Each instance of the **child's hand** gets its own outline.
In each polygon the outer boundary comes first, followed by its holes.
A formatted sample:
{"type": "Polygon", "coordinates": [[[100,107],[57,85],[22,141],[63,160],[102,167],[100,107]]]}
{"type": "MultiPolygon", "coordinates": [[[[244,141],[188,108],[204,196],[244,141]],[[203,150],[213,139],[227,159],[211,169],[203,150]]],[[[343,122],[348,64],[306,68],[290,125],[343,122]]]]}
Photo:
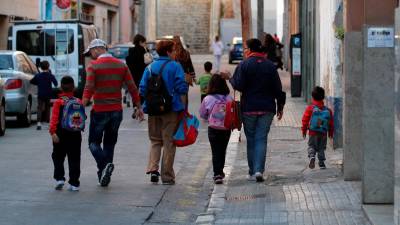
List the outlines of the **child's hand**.
{"type": "Polygon", "coordinates": [[[277,114],[277,119],[280,120],[282,119],[283,115],[283,111],[278,111],[277,114]]]}
{"type": "Polygon", "coordinates": [[[139,121],[140,122],[144,121],[144,114],[142,109],[141,108],[136,111],[136,116],[135,114],[136,117],[139,121]]]}
{"type": "Polygon", "coordinates": [[[306,132],[302,132],[302,135],[303,139],[306,139],[307,133],[306,132]]]}
{"type": "Polygon", "coordinates": [[[53,134],[52,137],[51,135],[53,143],[57,143],[56,144],[60,142],[59,137],[58,138],[57,134],[53,134]]]}

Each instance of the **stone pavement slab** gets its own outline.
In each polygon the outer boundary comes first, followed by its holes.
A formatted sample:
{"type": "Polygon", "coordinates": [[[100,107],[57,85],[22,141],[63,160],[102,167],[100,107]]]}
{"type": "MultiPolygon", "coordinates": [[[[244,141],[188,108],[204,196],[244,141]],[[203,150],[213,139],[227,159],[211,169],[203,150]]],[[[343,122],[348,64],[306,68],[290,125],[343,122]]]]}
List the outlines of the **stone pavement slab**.
{"type": "Polygon", "coordinates": [[[308,168],[308,164],[306,140],[301,137],[298,121],[301,121],[301,115],[306,105],[296,99],[289,98],[287,108],[291,113],[285,113],[286,121],[274,123],[269,136],[267,160],[266,179],[265,183],[258,183],[247,181],[246,176],[248,172],[245,134],[242,135],[242,142],[237,145],[237,154],[232,173],[227,182],[222,186],[226,191],[222,210],[214,211],[215,219],[212,224],[258,224],[281,225],[294,225],[301,224],[308,225],[312,224],[317,225],[369,225],[370,223],[364,214],[361,205],[361,182],[344,182],[342,175],[341,168],[342,150],[327,149],[327,170],[321,170],[317,167],[314,171],[308,168]]]}

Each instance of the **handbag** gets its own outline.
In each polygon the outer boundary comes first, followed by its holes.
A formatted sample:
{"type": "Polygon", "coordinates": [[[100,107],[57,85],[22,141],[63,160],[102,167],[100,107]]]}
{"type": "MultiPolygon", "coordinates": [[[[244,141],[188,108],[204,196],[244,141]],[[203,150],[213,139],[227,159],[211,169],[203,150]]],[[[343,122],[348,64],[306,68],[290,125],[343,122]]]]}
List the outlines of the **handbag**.
{"type": "Polygon", "coordinates": [[[236,91],[234,91],[234,99],[231,101],[227,101],[226,104],[226,112],[224,122],[224,126],[228,129],[232,130],[236,129],[240,131],[242,127],[242,123],[240,101],[236,101],[235,95],[236,91]]]}
{"type": "Polygon", "coordinates": [[[199,121],[195,115],[192,115],[186,110],[179,114],[178,119],[179,122],[176,130],[173,137],[173,143],[178,147],[183,147],[188,146],[192,144],[196,141],[198,135],[199,121]]]}
{"type": "Polygon", "coordinates": [[[149,51],[145,48],[146,52],[144,55],[144,63],[147,65],[153,62],[153,57],[149,51]]]}

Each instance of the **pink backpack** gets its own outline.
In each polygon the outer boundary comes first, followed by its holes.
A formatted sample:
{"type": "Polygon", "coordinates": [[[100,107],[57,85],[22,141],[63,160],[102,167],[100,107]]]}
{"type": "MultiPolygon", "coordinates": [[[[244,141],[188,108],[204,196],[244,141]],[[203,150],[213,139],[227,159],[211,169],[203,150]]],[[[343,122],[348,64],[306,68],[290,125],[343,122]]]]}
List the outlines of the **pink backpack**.
{"type": "Polygon", "coordinates": [[[210,127],[216,129],[221,129],[225,130],[227,129],[224,124],[226,113],[226,106],[227,100],[224,96],[223,98],[217,98],[218,101],[216,102],[212,108],[211,112],[209,116],[208,121],[210,127]]]}

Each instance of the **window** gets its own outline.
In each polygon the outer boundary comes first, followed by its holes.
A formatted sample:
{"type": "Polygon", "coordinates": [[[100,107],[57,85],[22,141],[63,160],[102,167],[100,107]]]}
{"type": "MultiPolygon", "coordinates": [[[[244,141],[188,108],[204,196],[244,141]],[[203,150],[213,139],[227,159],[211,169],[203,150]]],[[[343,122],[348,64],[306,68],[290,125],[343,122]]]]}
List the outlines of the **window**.
{"type": "Polygon", "coordinates": [[[12,56],[10,55],[0,55],[0,70],[12,70],[13,68],[13,63],[12,56]]]}
{"type": "Polygon", "coordinates": [[[29,55],[42,56],[52,56],[56,54],[71,54],[74,50],[74,35],[72,29],[63,29],[59,30],[49,29],[43,30],[29,30],[17,31],[17,40],[16,47],[17,45],[17,50],[22,51],[29,55]]]}
{"type": "Polygon", "coordinates": [[[17,64],[18,66],[18,70],[25,73],[32,74],[32,72],[28,62],[26,60],[23,55],[19,54],[17,54],[16,57],[17,64]]]}

